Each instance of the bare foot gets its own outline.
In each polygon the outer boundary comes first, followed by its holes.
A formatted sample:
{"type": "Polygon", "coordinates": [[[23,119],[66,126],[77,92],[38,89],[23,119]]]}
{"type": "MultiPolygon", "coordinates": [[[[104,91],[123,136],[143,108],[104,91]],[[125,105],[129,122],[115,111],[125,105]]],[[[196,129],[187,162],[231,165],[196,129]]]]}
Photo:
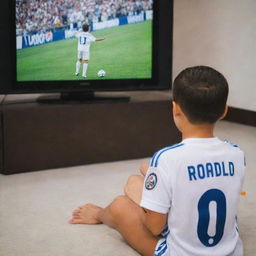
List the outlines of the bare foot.
{"type": "Polygon", "coordinates": [[[71,220],[68,222],[71,224],[98,224],[102,223],[99,219],[99,214],[102,209],[101,207],[91,204],[86,204],[86,205],[79,207],[73,212],[73,216],[71,220]]]}
{"type": "Polygon", "coordinates": [[[145,176],[149,167],[149,164],[147,162],[143,162],[145,163],[142,163],[140,167],[140,171],[143,176],[145,176]]]}

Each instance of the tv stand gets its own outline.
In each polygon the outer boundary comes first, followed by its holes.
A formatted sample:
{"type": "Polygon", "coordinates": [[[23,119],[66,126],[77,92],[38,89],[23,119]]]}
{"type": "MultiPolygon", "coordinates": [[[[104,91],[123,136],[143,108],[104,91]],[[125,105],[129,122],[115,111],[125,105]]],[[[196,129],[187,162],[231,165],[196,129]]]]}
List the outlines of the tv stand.
{"type": "Polygon", "coordinates": [[[53,104],[71,104],[69,103],[75,104],[79,104],[86,103],[84,104],[97,103],[102,103],[123,102],[127,102],[131,99],[130,98],[129,96],[102,96],[96,95],[94,91],[85,91],[81,92],[63,92],[59,95],[48,95],[40,96],[36,99],[38,103],[53,104]]]}
{"type": "MultiPolygon", "coordinates": [[[[37,98],[42,95],[6,95],[0,105],[0,172],[6,174],[25,172],[104,162],[150,157],[161,148],[180,142],[181,137],[172,120],[172,105],[170,101],[170,91],[164,92],[140,91],[142,92],[125,92],[130,98],[130,102],[114,101],[110,105],[108,101],[97,104],[79,104],[64,100],[62,105],[60,100],[55,104],[39,104],[37,98]]],[[[98,93],[97,96],[108,97],[123,97],[123,92],[98,93]]],[[[57,93],[54,97],[60,97],[57,93]]]]}

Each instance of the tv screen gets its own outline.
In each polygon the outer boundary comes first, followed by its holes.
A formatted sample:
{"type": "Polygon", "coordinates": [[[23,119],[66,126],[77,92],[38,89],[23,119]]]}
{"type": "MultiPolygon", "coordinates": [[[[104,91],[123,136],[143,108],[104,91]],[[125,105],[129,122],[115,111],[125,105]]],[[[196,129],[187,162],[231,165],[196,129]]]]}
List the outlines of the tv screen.
{"type": "Polygon", "coordinates": [[[84,91],[89,90],[93,91],[152,90],[170,88],[172,63],[172,1],[166,0],[159,1],[155,0],[13,0],[5,4],[1,12],[3,23],[1,27],[1,33],[3,37],[1,41],[1,76],[6,76],[0,90],[2,94],[13,93],[22,93],[84,91]]]}

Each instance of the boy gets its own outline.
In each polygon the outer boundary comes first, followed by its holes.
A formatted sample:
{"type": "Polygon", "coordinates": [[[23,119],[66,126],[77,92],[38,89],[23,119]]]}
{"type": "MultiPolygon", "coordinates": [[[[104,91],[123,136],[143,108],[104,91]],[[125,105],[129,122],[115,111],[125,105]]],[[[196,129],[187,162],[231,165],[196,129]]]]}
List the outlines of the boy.
{"type": "Polygon", "coordinates": [[[107,207],[103,208],[90,204],[80,207],[74,211],[70,223],[74,224],[78,223],[91,224],[103,223],[119,231],[127,242],[142,255],[149,256],[197,256],[201,255],[208,256],[243,256],[243,250],[237,227],[236,219],[239,197],[244,177],[244,154],[237,146],[220,140],[214,136],[213,132],[216,121],[225,117],[227,110],[226,104],[228,93],[228,85],[226,79],[217,71],[209,67],[198,66],[185,69],[175,79],[173,87],[173,115],[176,126],[182,133],[182,142],[173,146],[165,148],[157,152],[151,160],[149,169],[144,165],[141,169],[142,175],[135,175],[129,178],[125,188],[125,196],[119,196],[107,207]],[[144,179],[145,169],[148,169],[144,179]]]}
{"type": "Polygon", "coordinates": [[[75,75],[78,76],[80,69],[81,64],[83,61],[83,68],[82,77],[86,78],[88,65],[90,54],[90,50],[89,52],[91,42],[100,41],[105,40],[105,38],[96,38],[91,34],[89,32],[89,24],[85,23],[84,25],[83,23],[82,30],[84,31],[76,33],[76,37],[78,38],[78,59],[76,63],[76,68],[75,75]]]}

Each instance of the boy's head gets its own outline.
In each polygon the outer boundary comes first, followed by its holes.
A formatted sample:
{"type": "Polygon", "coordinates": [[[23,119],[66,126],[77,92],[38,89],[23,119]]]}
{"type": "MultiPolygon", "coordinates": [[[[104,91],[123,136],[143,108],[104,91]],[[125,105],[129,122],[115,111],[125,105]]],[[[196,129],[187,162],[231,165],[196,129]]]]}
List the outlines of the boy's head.
{"type": "Polygon", "coordinates": [[[193,124],[213,124],[219,119],[220,119],[225,111],[228,93],[228,84],[224,76],[220,73],[214,69],[206,66],[194,66],[196,67],[191,67],[184,70],[178,75],[174,81],[173,88],[173,101],[178,104],[180,108],[185,115],[189,122],[193,124]]]}
{"type": "Polygon", "coordinates": [[[83,24],[82,28],[84,32],[88,32],[89,30],[89,25],[90,24],[87,23],[83,24]]]}

